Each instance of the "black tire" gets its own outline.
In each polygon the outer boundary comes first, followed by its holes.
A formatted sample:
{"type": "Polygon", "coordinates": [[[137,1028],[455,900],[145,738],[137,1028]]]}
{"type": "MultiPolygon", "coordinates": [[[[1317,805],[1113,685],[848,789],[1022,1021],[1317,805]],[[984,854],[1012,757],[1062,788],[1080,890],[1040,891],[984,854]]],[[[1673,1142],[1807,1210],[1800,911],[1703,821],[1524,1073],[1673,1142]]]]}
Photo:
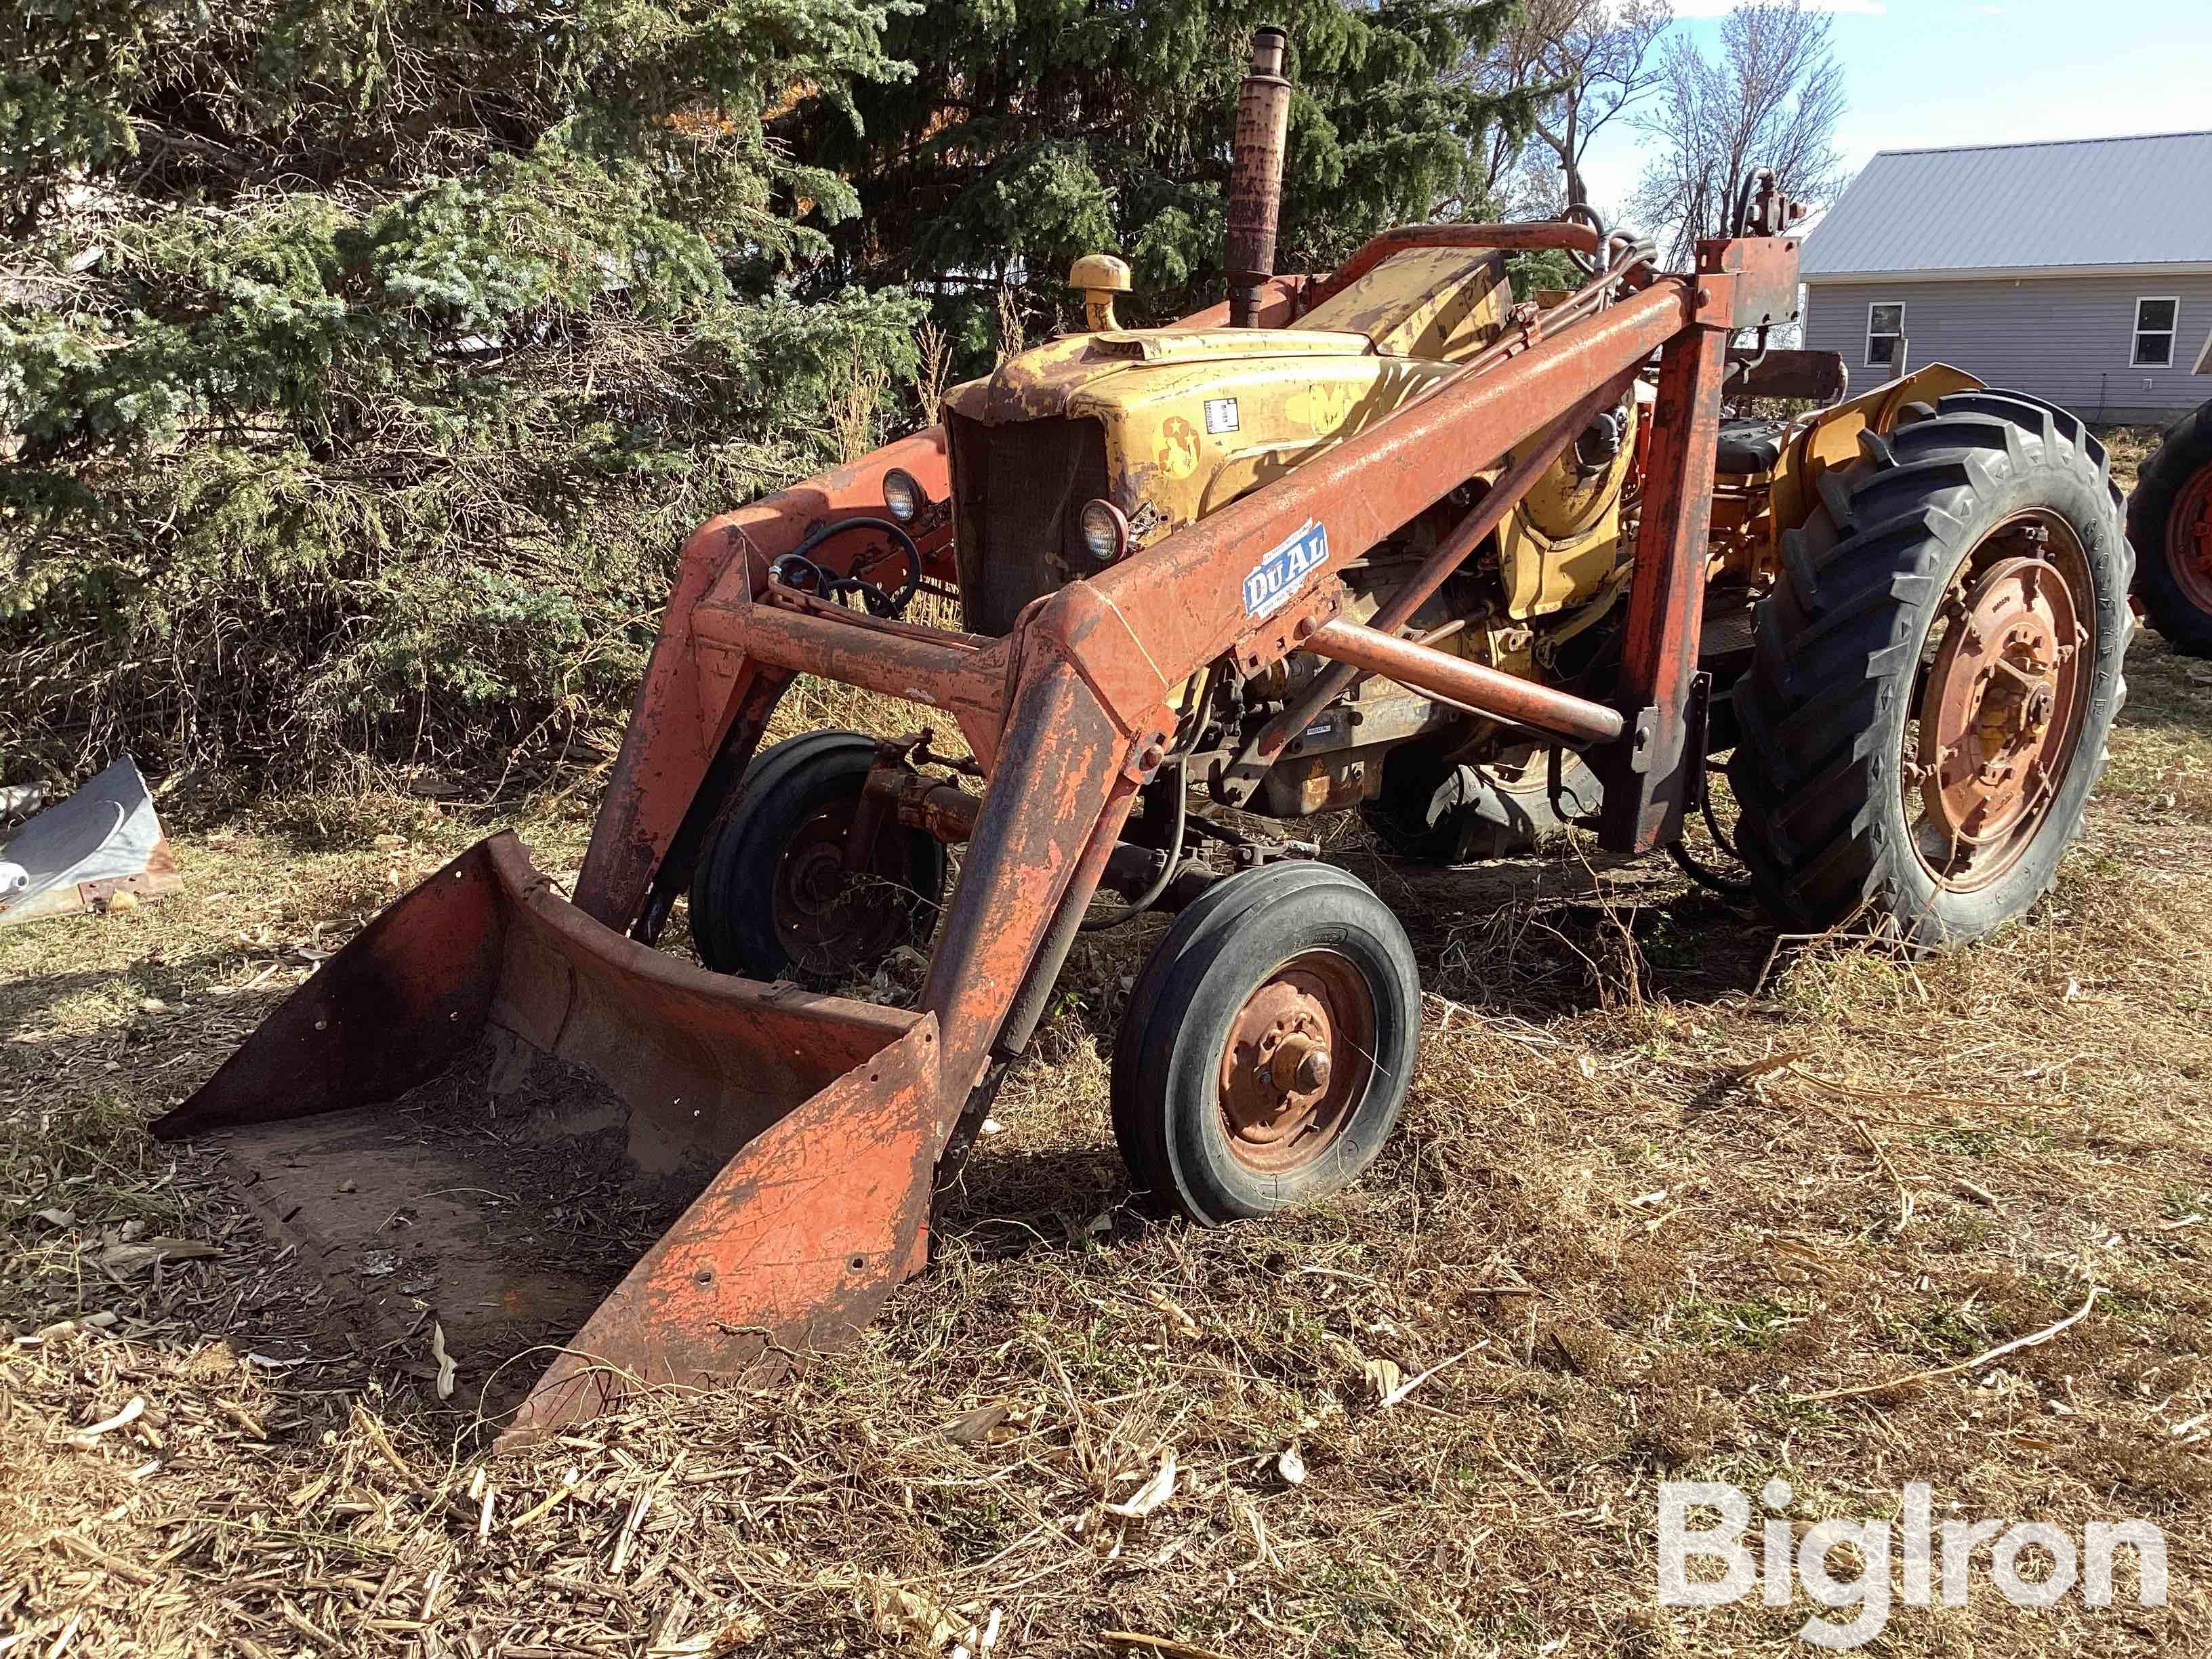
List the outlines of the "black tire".
{"type": "MultiPolygon", "coordinates": [[[[1378,795],[1362,805],[1363,819],[1393,853],[1413,862],[1446,866],[1523,853],[1569,827],[1552,801],[1547,757],[1537,750],[1526,772],[1504,766],[1446,763],[1435,746],[1412,742],[1393,749],[1384,756],[1378,795]]],[[[1578,754],[1563,756],[1561,798],[1571,817],[1595,815],[1602,799],[1598,777],[1578,754]]]]}
{"type": "MultiPolygon", "coordinates": [[[[1929,417],[1863,440],[1863,460],[1822,479],[1822,507],[1784,540],[1782,579],[1755,613],[1755,659],[1733,694],[1741,732],[1729,777],[1743,812],[1738,843],[1764,907],[1784,927],[1820,931],[1854,919],[1921,945],[1948,945],[1978,939],[2025,913],[2050,886],[2106,760],[2108,730],[2124,698],[2124,657],[2132,623],[2127,599],[2132,562],[2104,448],[2075,416],[2021,394],[1992,391],[1946,396],[1929,417]],[[1948,854],[1937,859],[1914,815],[1960,751],[1942,750],[1927,769],[1905,750],[1942,654],[1934,636],[1938,617],[1955,614],[1954,584],[2002,584],[2003,555],[2026,545],[2065,563],[2064,598],[2075,624],[2090,631],[2087,666],[2052,672],[2065,690],[2057,781],[2020,796],[2030,803],[1979,874],[1952,827],[1948,854]]],[[[1986,635],[1963,629],[1954,663],[1986,635]]]]}
{"type": "MultiPolygon", "coordinates": [[[[1375,1160],[1397,1120],[1417,1052],[1420,1006],[1418,971],[1403,927],[1384,903],[1358,879],[1329,866],[1297,862],[1264,866],[1223,879],[1182,911],[1156,948],[1134,986],[1116,1043],[1111,1079],[1115,1133],[1139,1199],[1157,1212],[1178,1212],[1205,1226],[1273,1213],[1318,1200],[1348,1185],[1375,1160]],[[1340,1005],[1333,1037],[1353,1051],[1312,1086],[1317,1120],[1301,1130],[1286,1113],[1285,1139],[1265,1146],[1232,1133],[1221,1079],[1232,1035],[1261,996],[1311,988],[1318,973],[1333,987],[1340,1005]]],[[[1255,1072],[1239,1067],[1240,1090],[1255,1072]]]]}
{"type": "MultiPolygon", "coordinates": [[[[2212,657],[2212,572],[2206,572],[2200,550],[2174,544],[2174,513],[2185,498],[2209,487],[2200,480],[2212,477],[2212,404],[2208,402],[2166,429],[2160,447],[2142,467],[2128,507],[2129,537],[2139,560],[2135,590],[2150,622],[2174,649],[2190,656],[2212,657]],[[2186,568],[2182,562],[2194,557],[2200,562],[2186,568]]],[[[2202,509],[2206,498],[2197,493],[2190,505],[2202,509]]]]}
{"type": "MultiPolygon", "coordinates": [[[[838,909],[842,893],[831,890],[816,938],[793,925],[791,854],[816,848],[817,862],[857,803],[876,754],[876,739],[858,732],[827,729],[787,739],[758,754],[747,769],[738,799],[713,833],[695,869],[690,890],[690,931],[702,962],[711,969],[769,981],[787,979],[826,989],[865,974],[896,948],[926,943],[942,900],[946,876],[946,849],[933,836],[884,819],[869,868],[858,879],[869,884],[866,905],[838,909]],[[825,933],[841,920],[851,923],[842,933],[825,933]]],[[[839,867],[826,878],[853,879],[839,867]]]]}

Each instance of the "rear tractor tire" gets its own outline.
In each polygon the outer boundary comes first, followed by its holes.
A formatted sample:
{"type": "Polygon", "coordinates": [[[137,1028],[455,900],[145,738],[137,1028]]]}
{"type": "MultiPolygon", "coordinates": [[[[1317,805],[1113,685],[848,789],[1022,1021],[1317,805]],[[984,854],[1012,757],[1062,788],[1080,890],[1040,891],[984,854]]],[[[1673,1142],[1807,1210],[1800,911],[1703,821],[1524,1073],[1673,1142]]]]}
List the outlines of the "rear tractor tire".
{"type": "Polygon", "coordinates": [[[2128,509],[2129,538],[2139,559],[2136,592],[2149,620],[2174,649],[2191,656],[2212,657],[2212,403],[2207,403],[2172,426],[2142,470],[2128,509]]]}
{"type": "Polygon", "coordinates": [[[1602,798],[1598,778],[1578,754],[1563,756],[1559,802],[1567,811],[1564,818],[1552,799],[1547,751],[1534,748],[1499,762],[1482,764],[1448,764],[1436,747],[1415,743],[1399,745],[1384,756],[1379,793],[1362,806],[1363,819],[1393,853],[1410,861],[1445,867],[1523,853],[1568,828],[1570,818],[1595,815],[1602,798]]]}
{"type": "Polygon", "coordinates": [[[854,867],[846,853],[866,776],[875,763],[876,740],[860,732],[828,729],[786,740],[759,754],[747,769],[738,799],[715,830],[695,868],[690,891],[690,928],[702,960],[711,969],[768,981],[789,980],[826,990],[868,974],[896,949],[926,944],[942,901],[946,878],[946,849],[934,837],[884,816],[865,858],[854,867]]]}
{"type": "Polygon", "coordinates": [[[1784,540],[1782,579],[1755,613],[1755,659],[1733,695],[1741,734],[1729,775],[1743,813],[1737,842],[1759,899],[1782,926],[1812,932],[1855,921],[1914,943],[1937,946],[1978,939],[2025,913],[2050,886],[2106,761],[2108,730],[2124,700],[2131,559],[2103,447],[2075,416],[2022,395],[1987,390],[1944,397],[1929,417],[1863,440],[1863,460],[1821,481],[1822,507],[1784,540]]]}
{"type": "Polygon", "coordinates": [[[1415,1056],[1420,1011],[1418,971],[1402,925],[1377,896],[1351,875],[1328,866],[1298,862],[1261,866],[1219,881],[1177,915],[1134,985],[1114,1054],[1111,1095],[1115,1135],[1139,1198],[1158,1212],[1178,1212],[1204,1226],[1265,1215],[1311,1202],[1346,1187],[1377,1157],[1403,1105],[1415,1056]]]}

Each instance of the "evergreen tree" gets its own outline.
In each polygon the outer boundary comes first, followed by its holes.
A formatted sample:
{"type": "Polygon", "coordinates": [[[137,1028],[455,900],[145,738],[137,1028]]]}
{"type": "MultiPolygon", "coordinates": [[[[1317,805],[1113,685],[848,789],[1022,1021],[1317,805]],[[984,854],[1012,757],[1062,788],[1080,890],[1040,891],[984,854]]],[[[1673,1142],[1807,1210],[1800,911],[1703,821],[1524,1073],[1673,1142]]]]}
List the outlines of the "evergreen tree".
{"type": "Polygon", "coordinates": [[[861,210],[829,233],[836,256],[814,273],[820,285],[911,286],[934,297],[972,357],[986,347],[1001,292],[1012,289],[1030,313],[1047,321],[1067,315],[1060,286],[1070,259],[1085,252],[1120,252],[1134,267],[1134,316],[1162,321],[1223,297],[1221,252],[1231,131],[1254,27],[1279,22],[1291,36],[1287,75],[1294,83],[1279,258],[1283,270],[1327,268],[1388,224],[1484,211],[1485,136],[1498,123],[1522,133],[1534,113],[1525,92],[1484,89],[1450,71],[1488,47],[1518,9],[1514,0],[1385,0],[1373,6],[1334,0],[934,0],[890,21],[884,45],[913,74],[856,88],[857,125],[817,108],[794,119],[798,151],[852,181],[861,210]]]}
{"type": "Polygon", "coordinates": [[[868,426],[885,376],[911,361],[914,306],[896,294],[794,296],[781,272],[827,246],[781,205],[803,199],[817,228],[858,205],[835,174],[795,164],[763,130],[767,113],[845,107],[852,82],[898,73],[880,38],[894,0],[52,0],[0,21],[0,212],[13,233],[0,276],[0,763],[79,765],[126,741],[157,766],[218,758],[304,770],[364,749],[480,759],[626,704],[683,534],[699,517],[835,454],[823,434],[868,426]]]}
{"type": "Polygon", "coordinates": [[[1516,94],[1482,94],[1447,75],[1497,31],[1511,1],[1383,0],[39,0],[0,24],[0,769],[78,769],[129,744],[154,768],[240,763],[283,781],[373,754],[478,763],[611,730],[629,702],[684,534],[711,512],[873,442],[914,362],[917,284],[982,358],[1002,289],[1049,321],[1069,257],[1115,248],[1138,267],[1137,314],[1163,319],[1217,298],[1228,137],[1253,27],[1286,24],[1295,80],[1283,245],[1285,268],[1325,266],[1389,222],[1479,210],[1479,139],[1528,114],[1516,94]]]}

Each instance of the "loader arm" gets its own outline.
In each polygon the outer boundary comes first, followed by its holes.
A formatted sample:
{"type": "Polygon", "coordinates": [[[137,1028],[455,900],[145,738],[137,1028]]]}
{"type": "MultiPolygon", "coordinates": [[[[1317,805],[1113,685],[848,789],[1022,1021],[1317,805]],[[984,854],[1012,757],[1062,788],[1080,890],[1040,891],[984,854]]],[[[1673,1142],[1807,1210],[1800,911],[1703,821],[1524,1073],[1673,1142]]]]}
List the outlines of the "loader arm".
{"type": "MultiPolygon", "coordinates": [[[[768,566],[824,523],[881,513],[884,474],[901,468],[923,485],[933,507],[915,528],[933,578],[954,580],[949,455],[944,427],[935,424],[844,468],[802,483],[714,520],[690,537],[578,883],[575,902],[603,924],[651,939],[658,927],[647,914],[649,894],[668,896],[690,874],[690,860],[713,811],[733,787],[793,669],[801,666],[848,683],[868,684],[896,665],[880,660],[898,629],[885,628],[839,652],[838,635],[815,631],[796,647],[812,654],[794,665],[789,646],[771,663],[757,634],[750,653],[728,629],[701,629],[701,607],[727,608],[763,591],[768,566]]],[[[1276,275],[1261,287],[1257,320],[1262,329],[1282,328],[1395,254],[1417,246],[1563,248],[1587,256],[1598,252],[1595,234],[1582,225],[1471,224],[1397,228],[1374,236],[1327,278],[1276,275]]],[[[996,708],[961,723],[972,747],[985,755],[997,732],[996,708]]],[[[1171,325],[1177,331],[1221,328],[1230,315],[1226,301],[1171,325]]],[[[858,537],[824,550],[841,571],[871,547],[858,537]]],[[[911,681],[878,688],[902,696],[911,681]]]]}
{"type": "MultiPolygon", "coordinates": [[[[731,581],[763,580],[769,565],[827,524],[881,514],[884,474],[902,468],[926,489],[935,509],[913,528],[928,576],[951,580],[950,477],[944,428],[933,425],[830,473],[799,483],[711,520],[687,538],[653,655],[638,692],[579,880],[574,902],[594,919],[617,931],[629,931],[643,909],[650,887],[713,771],[714,782],[734,785],[790,675],[757,661],[741,661],[699,636],[693,624],[702,603],[731,581]]],[[[881,546],[881,538],[853,534],[830,540],[814,556],[842,574],[881,546]]]]}
{"type": "MultiPolygon", "coordinates": [[[[1297,650],[1328,648],[1316,632],[1338,612],[1340,572],[1388,534],[1589,395],[1662,352],[1685,401],[1656,436],[1651,485],[1690,510],[1710,495],[1724,346],[1738,316],[1740,276],[1724,268],[1735,243],[1712,245],[1710,272],[1663,279],[1483,372],[1466,373],[1355,438],[1087,581],[1073,581],[1029,608],[1008,639],[994,642],[891,624],[766,582],[759,568],[731,561],[696,606],[688,629],[726,686],[756,684],[790,667],[836,664],[838,675],[957,715],[995,755],[981,812],[921,1001],[942,1030],[941,1143],[981,1077],[1025,980],[1059,969],[1038,956],[1056,912],[1091,896],[1072,882],[1112,801],[1152,776],[1164,759],[1176,687],[1224,653],[1249,675],[1297,650]],[[1300,544],[1316,551],[1284,589],[1257,597],[1255,579],[1300,544]]],[[[1680,769],[1688,665],[1695,660],[1703,542],[1693,523],[1662,537],[1632,611],[1650,662],[1626,678],[1661,702],[1620,710],[1613,765],[1628,814],[1612,843],[1640,851],[1662,836],[1680,784],[1645,757],[1680,769]]],[[[1767,304],[1773,277],[1749,300],[1767,304]]]]}

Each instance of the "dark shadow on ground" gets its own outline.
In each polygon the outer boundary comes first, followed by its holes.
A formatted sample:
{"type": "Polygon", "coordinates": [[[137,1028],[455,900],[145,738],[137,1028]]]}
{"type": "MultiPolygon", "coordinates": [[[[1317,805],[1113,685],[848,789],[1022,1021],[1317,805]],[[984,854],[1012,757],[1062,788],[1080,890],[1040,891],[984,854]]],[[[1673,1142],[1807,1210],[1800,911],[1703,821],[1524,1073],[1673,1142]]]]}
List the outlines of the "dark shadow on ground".
{"type": "Polygon", "coordinates": [[[256,1019],[275,1006],[292,987],[261,988],[217,999],[204,989],[210,981],[235,974],[246,963],[270,960],[271,950],[242,945],[215,949],[186,957],[144,958],[126,966],[35,974],[0,987],[0,1039],[29,1031],[72,997],[121,982],[129,985],[137,996],[173,1002],[185,991],[193,991],[196,1012],[220,1010],[227,1016],[251,1012],[256,1019]]]}
{"type": "Polygon", "coordinates": [[[1132,1205],[1128,1179],[1116,1149],[1109,1142],[1093,1147],[998,1153],[987,1149],[970,1159],[957,1181],[939,1196],[932,1231],[939,1246],[955,1243],[983,1260],[1006,1260],[1037,1254],[1079,1253],[1145,1227],[1146,1219],[1132,1205]]]}

